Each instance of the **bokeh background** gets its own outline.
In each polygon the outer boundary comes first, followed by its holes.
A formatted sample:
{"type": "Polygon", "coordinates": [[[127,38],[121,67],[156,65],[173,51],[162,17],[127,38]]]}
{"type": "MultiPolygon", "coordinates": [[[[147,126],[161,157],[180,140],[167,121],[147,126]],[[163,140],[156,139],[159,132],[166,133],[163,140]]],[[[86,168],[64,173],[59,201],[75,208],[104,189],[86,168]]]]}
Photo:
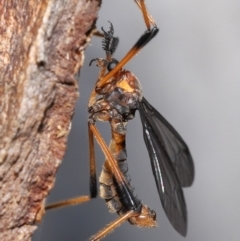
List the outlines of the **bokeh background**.
{"type": "MultiPolygon", "coordinates": [[[[149,102],[176,128],[188,144],[194,159],[196,174],[193,186],[184,190],[188,211],[188,233],[186,238],[181,237],[172,227],[163,212],[151,170],[149,158],[142,136],[142,129],[138,113],[128,126],[127,145],[130,175],[139,197],[153,209],[157,212],[159,227],[152,229],[140,229],[127,223],[118,228],[115,232],[105,238],[105,240],[172,241],[215,241],[240,241],[240,113],[239,109],[240,101],[240,0],[203,0],[199,1],[187,0],[146,0],[148,8],[161,30],[157,36],[125,67],[137,75],[142,84],[144,95],[149,102]]],[[[87,136],[87,114],[86,109],[88,98],[98,76],[98,68],[94,66],[87,66],[91,59],[105,56],[101,48],[101,39],[94,36],[85,54],[85,63],[82,69],[79,82],[81,95],[77,104],[71,132],[69,137],[67,152],[58,173],[56,184],[48,199],[48,203],[80,195],[87,195],[89,191],[88,145],[87,136]]],[[[76,206],[51,211],[47,213],[34,237],[34,241],[80,241],[85,240],[116,218],[116,214],[109,213],[104,200],[98,198],[88,203],[76,206]]],[[[115,55],[120,60],[145,30],[144,22],[140,12],[132,0],[104,0],[97,24],[99,29],[103,26],[106,31],[109,27],[108,19],[113,23],[116,35],[121,39],[115,55]]],[[[110,136],[108,123],[97,125],[108,143],[110,136]]],[[[96,154],[99,174],[104,158],[100,149],[96,144],[96,154]]]]}

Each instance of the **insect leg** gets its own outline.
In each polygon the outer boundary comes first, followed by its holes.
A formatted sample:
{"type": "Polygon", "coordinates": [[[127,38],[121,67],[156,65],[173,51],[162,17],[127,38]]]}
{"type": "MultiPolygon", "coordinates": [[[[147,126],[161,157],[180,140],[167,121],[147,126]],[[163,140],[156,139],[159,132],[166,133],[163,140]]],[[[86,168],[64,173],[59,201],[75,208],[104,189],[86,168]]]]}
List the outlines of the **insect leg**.
{"type": "Polygon", "coordinates": [[[91,198],[95,198],[97,195],[97,188],[96,171],[96,164],[95,157],[94,142],[93,133],[88,126],[89,145],[89,157],[90,175],[90,194],[91,198]]]}
{"type": "Polygon", "coordinates": [[[97,189],[96,170],[96,165],[95,158],[94,143],[93,134],[91,130],[88,127],[89,145],[89,157],[90,177],[90,196],[81,196],[73,198],[55,203],[51,204],[46,206],[45,209],[46,210],[62,207],[71,205],[75,205],[80,204],[84,202],[86,202],[97,196],[97,189]]]}
{"type": "Polygon", "coordinates": [[[153,18],[149,13],[146,8],[146,5],[144,0],[134,0],[135,2],[138,6],[142,12],[144,20],[148,30],[150,30],[151,26],[151,24],[156,27],[157,26],[153,18]]]}
{"type": "Polygon", "coordinates": [[[96,197],[97,193],[96,178],[96,168],[94,150],[94,146],[93,133],[96,138],[102,150],[109,161],[110,167],[118,184],[119,191],[123,193],[125,198],[125,202],[130,208],[131,209],[136,209],[139,205],[139,203],[135,201],[135,199],[130,190],[123,175],[118,167],[114,158],[108,148],[105,142],[101,136],[95,125],[89,123],[89,151],[90,159],[89,157],[90,165],[90,196],[81,196],[66,200],[51,204],[46,206],[45,209],[46,210],[62,207],[72,205],[76,205],[81,203],[86,202],[96,197]]]}
{"type": "Polygon", "coordinates": [[[107,225],[96,234],[92,236],[89,240],[90,241],[98,241],[100,240],[110,233],[116,228],[119,226],[131,217],[134,213],[134,211],[129,211],[124,215],[119,217],[115,220],[107,225]]]}
{"type": "Polygon", "coordinates": [[[135,198],[126,181],[122,173],[117,164],[117,163],[109,149],[98,130],[94,124],[89,123],[89,127],[93,133],[98,143],[102,150],[105,155],[113,175],[116,182],[116,188],[118,192],[119,196],[121,196],[123,205],[129,209],[130,210],[134,210],[135,213],[139,213],[139,207],[141,210],[141,202],[135,198]]]}
{"type": "Polygon", "coordinates": [[[141,36],[135,44],[123,58],[114,68],[103,77],[99,79],[99,80],[95,87],[96,91],[102,88],[111,77],[113,76],[128,62],[148,43],[153,37],[155,37],[159,30],[157,26],[152,18],[148,12],[147,12],[145,4],[143,0],[140,1],[136,0],[136,3],[139,7],[142,10],[145,21],[147,27],[147,31],[141,36]],[[153,24],[153,28],[151,30],[150,26],[150,22],[151,23],[153,24]]]}
{"type": "Polygon", "coordinates": [[[67,206],[80,204],[88,201],[92,199],[91,198],[90,196],[79,196],[81,197],[77,197],[62,201],[47,205],[45,208],[45,210],[47,210],[63,207],[67,206]]]}
{"type": "Polygon", "coordinates": [[[117,183],[123,183],[127,186],[125,179],[122,173],[117,165],[117,164],[111,152],[110,152],[108,147],[102,137],[100,133],[96,127],[96,126],[90,123],[89,124],[89,129],[91,130],[95,137],[98,143],[106,157],[109,163],[111,169],[114,174],[114,175],[116,179],[117,183]]]}

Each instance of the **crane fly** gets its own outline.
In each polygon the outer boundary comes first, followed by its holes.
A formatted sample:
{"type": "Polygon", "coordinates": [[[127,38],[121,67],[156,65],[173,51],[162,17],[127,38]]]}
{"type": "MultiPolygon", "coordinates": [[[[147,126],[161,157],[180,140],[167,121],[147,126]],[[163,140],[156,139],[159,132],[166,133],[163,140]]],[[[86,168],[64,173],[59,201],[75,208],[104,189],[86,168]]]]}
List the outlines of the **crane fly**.
{"type": "Polygon", "coordinates": [[[100,240],[124,222],[127,221],[134,225],[141,227],[155,227],[157,224],[155,211],[150,208],[139,199],[135,192],[128,173],[127,157],[125,144],[126,140],[127,125],[128,121],[134,118],[136,110],[139,111],[143,129],[144,140],[148,151],[157,188],[163,208],[171,224],[181,235],[186,236],[187,228],[187,211],[182,188],[192,185],[194,174],[194,169],[192,157],[186,144],[179,134],[155,108],[143,97],[140,83],[136,76],[131,72],[122,67],[139,52],[150,40],[156,36],[159,30],[151,15],[148,12],[144,0],[135,0],[135,2],[142,12],[147,29],[121,61],[116,60],[113,56],[119,42],[118,38],[114,37],[114,29],[111,22],[110,27],[106,32],[102,27],[103,35],[103,49],[106,54],[106,58],[96,58],[91,61],[90,65],[95,61],[100,70],[99,76],[90,97],[88,107],[89,117],[88,121],[89,149],[90,177],[90,195],[77,197],[46,206],[46,210],[59,207],[78,204],[88,201],[97,196],[97,190],[96,167],[94,149],[94,135],[106,158],[99,180],[100,184],[100,196],[105,200],[110,211],[118,213],[119,217],[96,234],[90,238],[91,241],[96,240],[100,240]],[[108,147],[95,125],[97,121],[109,122],[111,129],[111,141],[108,147]]]}

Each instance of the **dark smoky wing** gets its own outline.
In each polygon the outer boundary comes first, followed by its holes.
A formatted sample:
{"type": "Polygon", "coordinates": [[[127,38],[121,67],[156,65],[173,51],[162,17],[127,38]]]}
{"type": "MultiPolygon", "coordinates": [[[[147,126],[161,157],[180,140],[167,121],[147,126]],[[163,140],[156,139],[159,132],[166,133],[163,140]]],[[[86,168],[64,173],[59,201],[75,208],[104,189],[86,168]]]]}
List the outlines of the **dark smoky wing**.
{"type": "MultiPolygon", "coordinates": [[[[140,104],[140,115],[147,119],[151,129],[157,141],[159,146],[165,150],[167,155],[169,158],[182,187],[186,187],[191,185],[193,181],[194,177],[194,169],[193,160],[191,156],[190,152],[186,144],[179,134],[156,109],[149,104],[145,98],[143,98],[140,104]]],[[[157,160],[161,161],[160,159],[157,160]]]]}
{"type": "Polygon", "coordinates": [[[143,127],[143,132],[144,138],[149,154],[151,161],[152,169],[155,179],[161,202],[164,210],[169,220],[172,225],[181,235],[186,236],[187,226],[187,211],[182,189],[172,164],[170,160],[166,151],[163,146],[159,141],[158,137],[155,132],[148,120],[145,114],[141,103],[139,109],[143,127]]]}

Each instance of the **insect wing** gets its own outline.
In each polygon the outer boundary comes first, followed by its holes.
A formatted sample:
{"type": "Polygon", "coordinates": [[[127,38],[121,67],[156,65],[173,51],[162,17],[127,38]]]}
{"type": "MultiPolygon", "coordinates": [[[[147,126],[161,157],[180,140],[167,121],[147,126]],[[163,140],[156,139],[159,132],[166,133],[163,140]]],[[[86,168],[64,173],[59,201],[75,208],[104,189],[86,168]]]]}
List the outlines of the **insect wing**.
{"type": "Polygon", "coordinates": [[[161,146],[164,148],[170,160],[178,178],[182,187],[186,187],[191,185],[193,181],[194,177],[194,169],[193,160],[191,156],[190,152],[186,144],[179,134],[156,109],[149,104],[145,98],[143,98],[140,105],[141,107],[140,114],[146,118],[151,128],[155,134],[159,144],[161,146]]]}
{"type": "Polygon", "coordinates": [[[180,136],[168,122],[144,99],[140,102],[139,108],[140,116],[142,121],[144,138],[150,157],[152,168],[161,201],[165,212],[171,224],[178,232],[184,236],[186,235],[187,225],[187,213],[186,206],[182,190],[182,184],[191,184],[193,179],[193,162],[190,153],[186,156],[191,158],[187,160],[182,158],[185,157],[185,153],[181,154],[182,150],[186,145],[180,136]],[[189,162],[192,166],[185,168],[185,164],[189,162]],[[186,178],[179,177],[182,175],[190,175],[186,178]],[[181,171],[177,173],[178,166],[181,171]],[[183,165],[184,168],[180,167],[183,165]],[[185,169],[187,170],[185,174],[185,169]]]}

